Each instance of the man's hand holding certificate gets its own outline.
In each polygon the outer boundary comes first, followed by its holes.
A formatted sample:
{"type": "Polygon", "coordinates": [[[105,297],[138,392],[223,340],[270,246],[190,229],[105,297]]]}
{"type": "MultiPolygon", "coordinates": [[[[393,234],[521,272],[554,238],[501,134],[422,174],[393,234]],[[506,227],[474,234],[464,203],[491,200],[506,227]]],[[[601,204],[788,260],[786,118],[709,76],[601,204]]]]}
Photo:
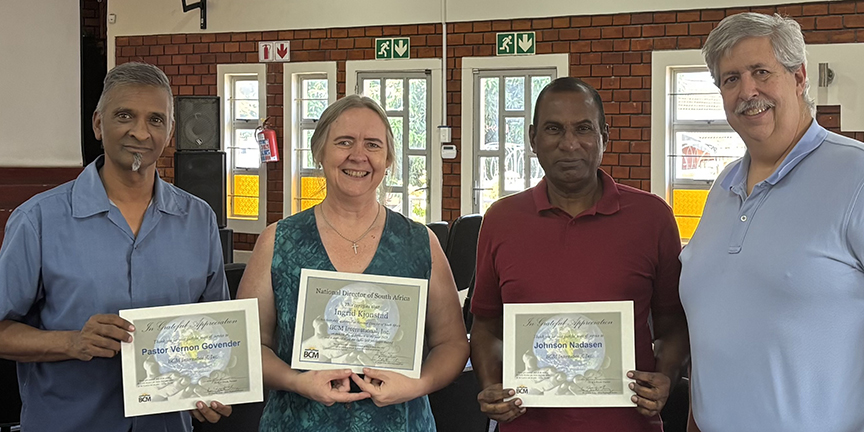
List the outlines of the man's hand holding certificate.
{"type": "Polygon", "coordinates": [[[635,405],[631,399],[633,392],[627,385],[631,379],[625,374],[635,368],[633,301],[605,302],[532,304],[504,304],[503,389],[515,389],[515,397],[521,399],[523,407],[606,407],[635,405]]]}

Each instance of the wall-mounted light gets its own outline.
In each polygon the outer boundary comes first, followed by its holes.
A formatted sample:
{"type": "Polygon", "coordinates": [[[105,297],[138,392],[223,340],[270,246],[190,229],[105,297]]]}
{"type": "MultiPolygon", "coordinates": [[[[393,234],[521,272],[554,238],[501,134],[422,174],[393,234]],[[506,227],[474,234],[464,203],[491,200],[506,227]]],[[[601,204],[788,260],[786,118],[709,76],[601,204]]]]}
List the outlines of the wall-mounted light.
{"type": "Polygon", "coordinates": [[[819,63],[818,68],[818,87],[827,87],[833,82],[835,75],[833,70],[829,68],[828,63],[819,63]]]}
{"type": "Polygon", "coordinates": [[[200,29],[206,29],[206,0],[199,0],[198,3],[187,5],[186,0],[181,0],[182,2],[183,12],[185,13],[197,8],[200,9],[200,29]]]}

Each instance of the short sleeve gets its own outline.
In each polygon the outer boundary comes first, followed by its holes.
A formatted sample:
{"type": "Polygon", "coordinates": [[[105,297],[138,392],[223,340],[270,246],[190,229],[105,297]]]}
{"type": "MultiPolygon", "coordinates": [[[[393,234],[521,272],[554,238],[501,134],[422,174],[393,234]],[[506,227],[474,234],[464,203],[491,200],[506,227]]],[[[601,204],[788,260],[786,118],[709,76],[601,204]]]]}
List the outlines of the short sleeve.
{"type": "Polygon", "coordinates": [[[683,312],[679,294],[679,284],[681,265],[679,256],[681,251],[681,242],[676,222],[671,210],[668,206],[664,202],[656,218],[660,223],[658,234],[658,251],[656,272],[654,281],[651,310],[653,314],[675,314],[683,312]]]}
{"type": "Polygon", "coordinates": [[[498,275],[495,264],[495,255],[496,233],[494,227],[495,212],[493,206],[484,217],[479,234],[478,239],[475,284],[471,302],[471,312],[475,315],[483,317],[497,317],[503,315],[503,306],[498,275]]]}
{"type": "Polygon", "coordinates": [[[207,284],[201,297],[200,301],[217,301],[229,299],[229,293],[225,274],[223,253],[222,249],[220,236],[216,222],[214,212],[208,212],[210,219],[210,232],[209,241],[211,246],[208,267],[207,284]]]}
{"type": "Polygon", "coordinates": [[[40,299],[43,294],[40,288],[41,262],[41,236],[36,227],[26,213],[19,208],[12,213],[6,225],[5,234],[0,252],[0,320],[9,320],[22,321],[36,302],[40,299]]]}

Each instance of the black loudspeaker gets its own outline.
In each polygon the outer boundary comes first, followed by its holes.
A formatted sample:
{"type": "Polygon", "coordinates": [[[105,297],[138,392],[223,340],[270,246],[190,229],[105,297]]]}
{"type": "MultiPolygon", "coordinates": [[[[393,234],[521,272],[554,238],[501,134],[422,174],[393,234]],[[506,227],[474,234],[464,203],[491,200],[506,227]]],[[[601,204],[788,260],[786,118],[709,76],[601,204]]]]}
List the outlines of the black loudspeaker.
{"type": "Polygon", "coordinates": [[[220,228],[219,231],[221,243],[223,254],[223,263],[226,264],[233,263],[233,230],[228,228],[220,228]]]}
{"type": "Polygon", "coordinates": [[[211,96],[182,96],[176,98],[175,108],[176,126],[176,150],[181,151],[216,151],[221,150],[220,143],[220,106],[219,97],[211,96]]]}
{"type": "Polygon", "coordinates": [[[224,152],[175,152],[174,165],[175,180],[174,185],[206,201],[215,212],[219,228],[227,226],[226,207],[226,156],[224,152]]]}

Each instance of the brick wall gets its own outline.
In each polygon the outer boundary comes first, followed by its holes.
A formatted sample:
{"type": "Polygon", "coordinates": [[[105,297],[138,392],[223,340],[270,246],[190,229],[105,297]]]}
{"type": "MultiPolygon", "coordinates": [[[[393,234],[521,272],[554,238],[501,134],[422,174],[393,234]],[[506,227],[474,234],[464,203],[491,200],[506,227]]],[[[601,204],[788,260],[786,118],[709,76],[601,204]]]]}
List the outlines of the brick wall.
{"type": "Polygon", "coordinates": [[[99,46],[104,52],[107,33],[107,0],[82,0],[80,16],[81,22],[81,31],[82,35],[91,37],[98,41],[99,46]]]}
{"type": "MultiPolygon", "coordinates": [[[[461,58],[468,56],[490,56],[494,54],[495,32],[515,30],[535,30],[537,35],[537,54],[570,53],[570,75],[584,79],[600,91],[611,127],[611,143],[602,161],[602,168],[620,182],[646,190],[650,190],[651,50],[700,49],[711,29],[725,16],[745,11],[787,14],[800,22],[808,43],[835,43],[864,42],[864,2],[845,1],[786,5],[769,7],[702,10],[468,22],[448,24],[448,48],[447,83],[448,122],[453,128],[453,142],[459,148],[461,144],[461,58]]],[[[442,55],[441,24],[412,25],[210,34],[184,34],[120,37],[116,39],[116,63],[142,61],[158,65],[170,76],[176,95],[216,95],[216,64],[257,62],[257,42],[263,40],[292,40],[291,62],[318,61],[337,61],[338,95],[345,95],[345,60],[373,59],[374,37],[400,35],[411,36],[411,58],[434,58],[442,55]]],[[[460,174],[461,158],[443,162],[443,219],[452,220],[459,216],[460,174]]],[[[282,65],[267,64],[267,115],[274,117],[280,144],[285,142],[282,127],[282,65]]],[[[267,220],[271,223],[281,218],[283,167],[281,163],[268,164],[267,220]]],[[[159,164],[166,178],[173,178],[173,149],[168,149],[159,164]]],[[[251,250],[256,236],[237,234],[234,248],[251,250]]]]}
{"type": "Polygon", "coordinates": [[[84,168],[0,168],[0,244],[2,244],[6,223],[12,211],[26,200],[39,193],[76,178],[84,168]]]}

